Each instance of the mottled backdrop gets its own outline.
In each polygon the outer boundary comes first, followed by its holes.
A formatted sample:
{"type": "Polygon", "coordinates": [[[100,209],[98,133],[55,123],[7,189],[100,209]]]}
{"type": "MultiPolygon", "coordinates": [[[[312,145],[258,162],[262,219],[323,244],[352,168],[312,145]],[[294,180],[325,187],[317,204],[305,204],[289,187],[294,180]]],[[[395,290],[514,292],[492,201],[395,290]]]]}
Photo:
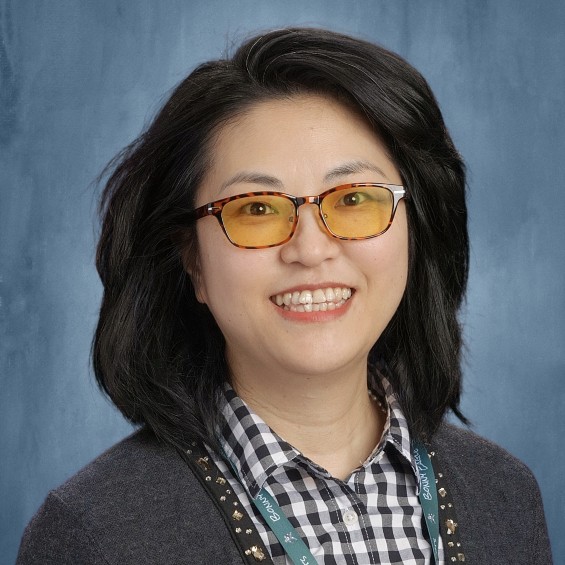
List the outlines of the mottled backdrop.
{"type": "Polygon", "coordinates": [[[97,188],[93,181],[108,160],[139,133],[173,86],[200,61],[223,54],[252,31],[298,24],[329,27],[376,41],[400,53],[424,73],[434,89],[455,140],[468,163],[472,266],[468,301],[464,315],[467,343],[464,409],[478,430],[524,460],[537,475],[543,494],[557,564],[565,559],[564,489],[565,313],[565,140],[565,3],[561,0],[457,0],[414,2],[402,0],[292,0],[158,1],[0,0],[0,563],[13,563],[22,529],[50,490],[131,429],[96,389],[89,366],[89,348],[102,290],[93,265],[97,188]]]}

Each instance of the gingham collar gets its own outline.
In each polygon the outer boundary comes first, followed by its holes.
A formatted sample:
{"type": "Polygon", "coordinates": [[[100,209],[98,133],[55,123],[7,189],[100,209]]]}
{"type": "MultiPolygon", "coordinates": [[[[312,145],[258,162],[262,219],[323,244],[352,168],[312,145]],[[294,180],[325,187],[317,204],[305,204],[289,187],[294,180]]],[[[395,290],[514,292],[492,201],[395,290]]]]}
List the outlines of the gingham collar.
{"type": "Polygon", "coordinates": [[[377,453],[381,451],[380,447],[387,443],[392,445],[401,456],[409,462],[415,475],[419,482],[419,474],[416,467],[411,447],[411,439],[407,421],[404,415],[399,402],[388,379],[380,374],[373,373],[371,376],[374,384],[374,388],[381,391],[381,395],[386,403],[385,407],[388,413],[381,440],[376,449],[370,457],[369,462],[373,461],[377,453]]]}
{"type": "MultiPolygon", "coordinates": [[[[295,448],[279,436],[238,396],[230,385],[225,384],[221,408],[222,417],[219,439],[223,453],[235,469],[244,487],[254,499],[267,479],[283,466],[306,465],[313,475],[318,475],[326,479],[332,477],[328,472],[305,457],[295,448]]],[[[399,455],[408,461],[419,484],[419,477],[410,447],[410,436],[407,423],[396,397],[389,382],[385,377],[380,376],[376,388],[380,390],[386,402],[387,417],[382,438],[378,445],[362,466],[366,468],[373,464],[388,443],[399,455]]]]}

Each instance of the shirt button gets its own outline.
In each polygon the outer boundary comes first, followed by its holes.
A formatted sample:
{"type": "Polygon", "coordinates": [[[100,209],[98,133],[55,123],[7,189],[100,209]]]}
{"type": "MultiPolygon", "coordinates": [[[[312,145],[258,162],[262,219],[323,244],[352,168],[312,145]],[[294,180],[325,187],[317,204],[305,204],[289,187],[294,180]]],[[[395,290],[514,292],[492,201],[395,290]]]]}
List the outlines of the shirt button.
{"type": "Polygon", "coordinates": [[[351,525],[357,522],[358,520],[358,515],[352,510],[347,510],[347,511],[343,513],[343,522],[347,525],[351,525]]]}

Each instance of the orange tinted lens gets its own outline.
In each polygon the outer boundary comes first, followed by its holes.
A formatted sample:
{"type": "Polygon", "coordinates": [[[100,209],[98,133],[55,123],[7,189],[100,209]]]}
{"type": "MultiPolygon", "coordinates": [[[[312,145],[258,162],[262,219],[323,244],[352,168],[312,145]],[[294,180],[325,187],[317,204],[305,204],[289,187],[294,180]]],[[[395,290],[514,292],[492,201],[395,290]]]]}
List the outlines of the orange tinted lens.
{"type": "Polygon", "coordinates": [[[282,196],[268,195],[254,195],[235,199],[224,206],[222,212],[222,220],[226,231],[231,241],[237,245],[250,248],[276,245],[286,240],[292,232],[295,220],[295,208],[291,200],[282,196]]]}
{"type": "Polygon", "coordinates": [[[322,201],[322,212],[328,228],[337,236],[348,238],[361,238],[373,236],[381,233],[387,229],[390,224],[393,207],[393,193],[385,187],[377,186],[359,186],[345,188],[329,194],[322,201]]]}

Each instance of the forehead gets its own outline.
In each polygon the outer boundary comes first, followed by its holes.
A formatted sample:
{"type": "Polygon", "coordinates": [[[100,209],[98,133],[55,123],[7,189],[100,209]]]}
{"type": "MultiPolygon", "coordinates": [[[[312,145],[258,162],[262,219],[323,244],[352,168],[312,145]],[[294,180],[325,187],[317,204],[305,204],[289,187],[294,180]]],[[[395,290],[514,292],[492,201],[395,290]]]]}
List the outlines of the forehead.
{"type": "MultiPolygon", "coordinates": [[[[209,168],[200,189],[210,198],[231,195],[222,191],[227,179],[249,172],[262,174],[277,178],[286,190],[293,192],[297,182],[311,184],[322,181],[326,173],[342,163],[356,161],[373,162],[377,168],[384,170],[386,178],[364,180],[398,182],[396,169],[388,155],[388,150],[366,119],[348,106],[331,98],[318,95],[299,95],[290,97],[264,100],[256,103],[220,127],[213,137],[209,147],[209,168]]],[[[235,186],[234,193],[243,192],[246,188],[235,186]]],[[[309,189],[319,191],[320,185],[309,189]]]]}
{"type": "MultiPolygon", "coordinates": [[[[212,153],[216,150],[223,150],[241,147],[243,152],[247,146],[263,146],[267,143],[273,143],[295,137],[297,143],[322,135],[329,139],[329,130],[350,135],[369,136],[380,143],[380,139],[360,112],[353,108],[328,96],[313,94],[300,94],[292,96],[272,98],[256,102],[226,122],[215,132],[212,153]]],[[[247,156],[252,157],[256,152],[247,156]]]]}

